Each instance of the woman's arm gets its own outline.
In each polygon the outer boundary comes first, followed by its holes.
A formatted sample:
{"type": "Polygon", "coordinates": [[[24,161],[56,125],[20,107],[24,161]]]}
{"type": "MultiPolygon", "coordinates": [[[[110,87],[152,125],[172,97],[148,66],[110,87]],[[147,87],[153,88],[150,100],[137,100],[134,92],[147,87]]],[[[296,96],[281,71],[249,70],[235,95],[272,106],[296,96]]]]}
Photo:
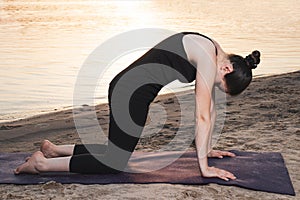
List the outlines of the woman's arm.
{"type": "Polygon", "coordinates": [[[211,109],[211,123],[213,128],[211,130],[209,139],[208,150],[208,157],[210,157],[223,158],[224,156],[235,157],[235,154],[227,151],[213,150],[212,143],[212,136],[214,132],[215,125],[217,114],[215,107],[215,94],[214,89],[212,94],[211,109]]]}
{"type": "Polygon", "coordinates": [[[210,131],[210,135],[208,147],[208,152],[210,153],[212,150],[212,137],[214,130],[216,118],[215,102],[214,100],[215,98],[214,93],[212,97],[213,99],[211,101],[211,121],[212,127],[210,131]]]}
{"type": "Polygon", "coordinates": [[[212,112],[211,114],[212,106],[212,100],[211,94],[213,85],[209,79],[214,79],[215,73],[213,67],[211,72],[206,71],[204,76],[204,70],[198,70],[200,67],[204,68],[204,66],[199,66],[199,64],[204,62],[197,61],[197,70],[195,89],[195,140],[197,153],[200,169],[203,176],[208,169],[209,169],[207,160],[207,156],[211,148],[210,144],[214,123],[212,119],[212,112]]]}
{"type": "Polygon", "coordinates": [[[192,35],[184,36],[183,41],[184,47],[187,53],[190,62],[195,63],[197,67],[196,81],[195,86],[195,99],[196,103],[195,112],[195,140],[198,159],[199,165],[203,177],[218,177],[225,180],[230,180],[227,178],[235,179],[234,175],[227,171],[212,167],[208,166],[207,156],[211,147],[210,146],[211,135],[213,130],[214,120],[212,121],[211,110],[213,110],[212,95],[212,91],[214,87],[215,78],[217,73],[217,67],[215,53],[215,48],[213,44],[208,40],[200,36],[192,35]]]}

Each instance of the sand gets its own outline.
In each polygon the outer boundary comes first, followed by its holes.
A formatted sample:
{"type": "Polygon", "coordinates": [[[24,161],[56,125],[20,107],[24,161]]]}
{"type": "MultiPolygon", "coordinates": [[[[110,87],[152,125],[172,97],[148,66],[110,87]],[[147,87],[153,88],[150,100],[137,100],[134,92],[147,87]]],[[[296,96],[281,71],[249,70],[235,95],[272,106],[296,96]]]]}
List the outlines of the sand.
{"type": "MultiPolygon", "coordinates": [[[[235,149],[239,150],[261,152],[281,152],[285,160],[296,194],[300,193],[300,124],[299,99],[300,71],[291,73],[266,77],[255,78],[247,90],[237,97],[228,97],[226,104],[226,117],[225,124],[214,148],[225,150],[235,149]]],[[[45,184],[20,186],[12,185],[0,185],[0,199],[130,199],[249,199],[298,199],[298,197],[248,190],[242,188],[212,184],[204,186],[191,186],[164,184],[121,184],[99,185],[62,184],[50,182],[45,184]]],[[[7,123],[0,124],[0,152],[33,152],[39,149],[40,144],[43,139],[48,139],[57,144],[81,143],[81,141],[75,129],[71,110],[64,110],[7,123]]],[[[164,106],[168,113],[168,119],[162,129],[157,132],[151,132],[151,127],[143,139],[141,139],[136,149],[138,151],[149,151],[157,149],[166,144],[174,137],[174,133],[177,129],[180,115],[174,95],[161,95],[154,102],[164,106]]],[[[106,133],[108,126],[108,106],[104,104],[96,106],[98,120],[106,133]]],[[[193,111],[189,110],[185,118],[184,129],[188,132],[194,131],[193,111]]],[[[192,90],[176,94],[182,98],[186,104],[192,104],[194,98],[192,90]]],[[[178,143],[171,147],[175,150],[182,144],[178,143]]],[[[87,105],[79,109],[90,110],[87,105]]],[[[190,149],[195,148],[192,144],[190,149]]]]}

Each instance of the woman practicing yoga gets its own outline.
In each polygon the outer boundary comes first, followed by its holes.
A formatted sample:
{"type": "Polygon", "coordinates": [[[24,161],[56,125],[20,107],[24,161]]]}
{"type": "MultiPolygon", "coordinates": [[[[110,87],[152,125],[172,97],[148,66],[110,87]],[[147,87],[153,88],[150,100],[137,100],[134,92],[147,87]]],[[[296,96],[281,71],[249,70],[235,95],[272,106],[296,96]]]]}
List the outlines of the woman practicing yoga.
{"type": "Polygon", "coordinates": [[[226,180],[237,179],[232,173],[218,168],[208,166],[208,157],[222,158],[224,156],[234,157],[235,155],[229,152],[212,150],[210,142],[216,116],[213,98],[215,86],[230,95],[236,95],[242,92],[250,83],[252,79],[252,69],[256,68],[260,61],[260,51],[254,51],[244,58],[237,55],[225,53],[217,42],[205,36],[195,32],[181,32],[173,35],[165,39],[152,48],[115,77],[110,83],[108,99],[109,98],[110,115],[108,145],[94,145],[91,152],[87,145],[56,145],[47,140],[42,143],[41,150],[36,152],[15,170],[15,174],[26,173],[36,173],[52,171],[62,171],[78,173],[118,173],[124,169],[141,135],[146,122],[150,103],[154,100],[161,88],[175,80],[187,83],[195,80],[195,100],[196,104],[195,115],[195,139],[198,161],[202,177],[217,177],[226,180]],[[130,96],[128,103],[125,97],[130,96]],[[130,125],[133,120],[135,126],[130,125]],[[125,113],[130,113],[130,117],[125,113]]]}

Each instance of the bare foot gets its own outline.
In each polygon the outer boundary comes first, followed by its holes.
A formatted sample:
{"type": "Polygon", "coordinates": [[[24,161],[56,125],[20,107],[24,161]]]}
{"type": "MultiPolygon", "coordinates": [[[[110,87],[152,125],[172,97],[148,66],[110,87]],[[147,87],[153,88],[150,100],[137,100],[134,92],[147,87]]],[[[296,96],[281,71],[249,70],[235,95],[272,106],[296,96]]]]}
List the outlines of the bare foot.
{"type": "Polygon", "coordinates": [[[14,172],[17,176],[17,174],[25,173],[36,174],[40,173],[41,169],[42,169],[42,165],[46,159],[41,151],[37,151],[29,158],[27,158],[25,163],[24,163],[14,170],[14,172]]]}
{"type": "Polygon", "coordinates": [[[40,150],[44,155],[46,158],[50,158],[59,157],[60,155],[55,151],[56,147],[56,145],[52,143],[48,140],[44,140],[41,145],[40,150]]]}

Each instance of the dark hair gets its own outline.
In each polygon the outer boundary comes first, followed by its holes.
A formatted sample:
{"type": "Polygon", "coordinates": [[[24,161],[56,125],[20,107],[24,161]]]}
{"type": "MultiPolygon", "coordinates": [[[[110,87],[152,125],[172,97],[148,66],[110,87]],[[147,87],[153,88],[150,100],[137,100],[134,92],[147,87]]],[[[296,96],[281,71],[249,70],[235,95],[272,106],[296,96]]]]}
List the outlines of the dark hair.
{"type": "Polygon", "coordinates": [[[225,80],[227,89],[227,93],[231,95],[235,95],[240,94],[243,90],[247,88],[247,87],[250,83],[252,79],[252,69],[255,69],[260,62],[260,52],[256,50],[244,58],[238,55],[231,54],[229,55],[229,59],[231,63],[233,66],[233,70],[232,72],[225,75],[225,80]]]}

